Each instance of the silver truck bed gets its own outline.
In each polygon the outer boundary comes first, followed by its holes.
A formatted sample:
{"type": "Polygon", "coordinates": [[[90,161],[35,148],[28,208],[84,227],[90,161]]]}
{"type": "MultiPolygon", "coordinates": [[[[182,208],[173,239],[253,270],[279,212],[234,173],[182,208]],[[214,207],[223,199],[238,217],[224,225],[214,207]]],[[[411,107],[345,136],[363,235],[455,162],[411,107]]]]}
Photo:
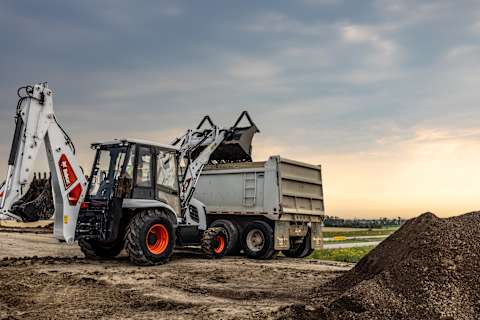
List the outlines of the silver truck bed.
{"type": "Polygon", "coordinates": [[[324,214],[323,193],[321,171],[321,167],[287,159],[276,156],[271,156],[268,161],[210,165],[206,166],[198,182],[194,197],[205,204],[209,214],[263,214],[274,220],[289,220],[294,215],[308,216],[307,221],[320,221],[324,214]]]}

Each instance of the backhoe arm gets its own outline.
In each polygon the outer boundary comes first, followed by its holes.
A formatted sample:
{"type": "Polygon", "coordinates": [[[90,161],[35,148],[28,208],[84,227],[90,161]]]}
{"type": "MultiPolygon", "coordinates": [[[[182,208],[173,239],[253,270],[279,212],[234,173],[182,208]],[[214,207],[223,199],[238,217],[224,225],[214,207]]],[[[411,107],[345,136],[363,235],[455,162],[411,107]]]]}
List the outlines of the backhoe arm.
{"type": "Polygon", "coordinates": [[[27,192],[33,174],[34,164],[43,140],[46,151],[49,168],[52,176],[52,185],[55,210],[54,234],[56,238],[65,240],[69,243],[74,242],[76,225],[79,209],[85,195],[87,181],[74,155],[75,151],[71,140],[55,118],[52,99],[53,93],[44,82],[34,86],[29,86],[19,89],[19,101],[17,107],[15,132],[8,162],[8,170],[6,180],[0,191],[0,215],[4,215],[15,219],[22,220],[22,212],[15,212],[15,205],[27,192]]]}

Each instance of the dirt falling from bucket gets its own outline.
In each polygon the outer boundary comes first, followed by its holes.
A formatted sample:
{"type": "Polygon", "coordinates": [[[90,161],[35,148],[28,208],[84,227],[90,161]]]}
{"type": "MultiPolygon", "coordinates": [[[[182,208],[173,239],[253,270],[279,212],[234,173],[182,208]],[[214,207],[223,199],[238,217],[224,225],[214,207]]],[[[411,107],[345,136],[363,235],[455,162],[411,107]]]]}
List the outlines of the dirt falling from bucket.
{"type": "MultiPolygon", "coordinates": [[[[429,212],[409,221],[361,260],[353,269],[333,281],[329,286],[339,288],[343,292],[326,305],[309,312],[304,311],[302,317],[321,319],[480,319],[480,212],[475,212],[442,220],[429,212]]],[[[321,294],[322,288],[318,288],[317,294],[321,294]]]]}

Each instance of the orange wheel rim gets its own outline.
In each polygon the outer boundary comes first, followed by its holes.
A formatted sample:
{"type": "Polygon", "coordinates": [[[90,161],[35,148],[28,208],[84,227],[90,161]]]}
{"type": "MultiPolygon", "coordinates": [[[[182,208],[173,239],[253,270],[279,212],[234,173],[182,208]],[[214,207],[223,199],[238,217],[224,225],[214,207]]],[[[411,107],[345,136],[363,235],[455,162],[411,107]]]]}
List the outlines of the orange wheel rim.
{"type": "Polygon", "coordinates": [[[153,254],[158,255],[163,253],[166,249],[168,245],[169,241],[169,236],[167,228],[161,224],[156,224],[151,227],[147,233],[146,240],[147,247],[149,251],[153,254]]]}
{"type": "Polygon", "coordinates": [[[216,236],[215,239],[217,243],[217,247],[214,248],[214,252],[217,254],[219,254],[224,250],[225,246],[225,239],[224,237],[219,235],[220,236],[216,236]]]}

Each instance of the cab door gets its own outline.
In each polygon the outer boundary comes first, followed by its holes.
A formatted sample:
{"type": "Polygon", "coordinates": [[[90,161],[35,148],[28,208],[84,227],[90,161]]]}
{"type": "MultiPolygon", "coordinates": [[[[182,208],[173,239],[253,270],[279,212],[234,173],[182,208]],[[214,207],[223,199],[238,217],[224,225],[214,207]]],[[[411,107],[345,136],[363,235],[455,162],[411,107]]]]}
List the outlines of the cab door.
{"type": "Polygon", "coordinates": [[[133,199],[155,199],[154,176],[155,166],[154,168],[155,161],[154,156],[155,154],[154,149],[149,146],[137,145],[136,151],[134,177],[133,199]]]}
{"type": "Polygon", "coordinates": [[[155,168],[156,168],[154,177],[155,179],[155,188],[156,199],[170,205],[180,215],[180,204],[178,179],[177,170],[177,156],[175,152],[159,149],[155,156],[155,168]]]}

